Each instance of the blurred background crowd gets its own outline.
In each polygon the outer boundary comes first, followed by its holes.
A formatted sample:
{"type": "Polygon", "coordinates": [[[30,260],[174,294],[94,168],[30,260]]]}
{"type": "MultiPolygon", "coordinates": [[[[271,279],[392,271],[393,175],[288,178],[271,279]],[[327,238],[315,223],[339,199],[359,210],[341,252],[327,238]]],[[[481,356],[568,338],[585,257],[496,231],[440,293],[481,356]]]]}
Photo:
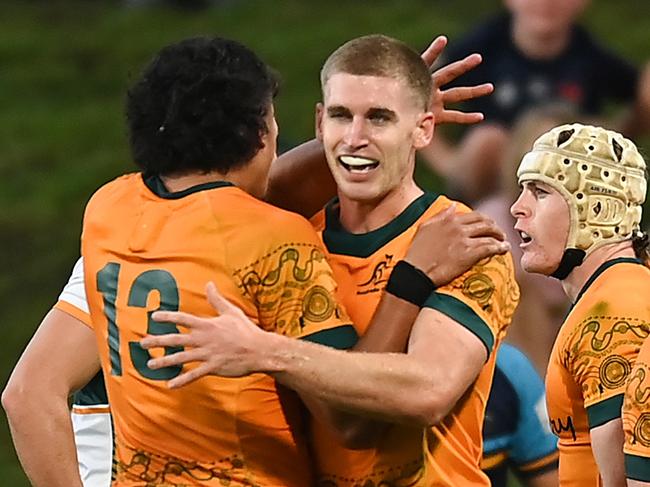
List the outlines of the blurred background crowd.
{"type": "MultiPolygon", "coordinates": [[[[13,365],[66,280],[79,251],[79,234],[84,203],[97,187],[116,176],[132,169],[122,124],[124,92],[140,68],[161,46],[185,37],[204,34],[235,38],[254,49],[281,74],[283,85],[276,103],[282,149],[289,148],[313,136],[313,106],[319,99],[318,71],[324,59],[338,44],[357,36],[377,31],[401,39],[420,51],[439,33],[450,38],[444,61],[454,61],[473,51],[483,53],[484,65],[460,80],[458,84],[495,83],[495,94],[466,108],[484,111],[487,121],[473,128],[441,127],[436,142],[421,155],[417,172],[420,183],[429,189],[450,194],[489,214],[507,230],[513,228],[508,209],[518,192],[514,170],[536,137],[557,124],[573,121],[591,122],[618,130],[633,138],[647,155],[650,144],[650,38],[650,3],[633,1],[577,0],[364,0],[319,2],[314,0],[121,0],[34,1],[2,0],[0,9],[0,235],[2,244],[0,282],[0,323],[3,344],[0,355],[0,390],[4,386],[13,365]]],[[[542,377],[553,340],[568,305],[556,281],[519,274],[523,298],[508,340],[526,352],[542,377]]],[[[28,485],[14,453],[5,420],[0,423],[0,484],[15,486],[28,485]]]]}

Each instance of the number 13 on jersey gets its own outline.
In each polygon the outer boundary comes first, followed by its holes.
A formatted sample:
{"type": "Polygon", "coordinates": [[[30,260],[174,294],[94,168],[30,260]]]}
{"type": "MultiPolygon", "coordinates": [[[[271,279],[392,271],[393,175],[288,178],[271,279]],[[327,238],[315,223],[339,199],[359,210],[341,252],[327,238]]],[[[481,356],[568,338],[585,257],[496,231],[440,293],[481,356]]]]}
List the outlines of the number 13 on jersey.
{"type": "MultiPolygon", "coordinates": [[[[174,323],[162,323],[152,320],[151,315],[156,311],[179,311],[179,295],[177,283],[172,274],[167,271],[158,269],[152,269],[139,274],[129,286],[127,303],[128,307],[146,308],[149,295],[156,290],[159,294],[160,304],[157,309],[147,311],[146,333],[152,335],[159,335],[180,332],[174,323]]],[[[116,304],[119,290],[118,286],[121,264],[109,261],[97,274],[97,288],[103,297],[104,313],[108,322],[108,342],[111,370],[111,375],[122,376],[122,358],[120,354],[120,330],[118,321],[116,304]]],[[[168,380],[180,374],[183,366],[172,366],[156,370],[151,369],[146,365],[151,356],[148,351],[144,350],[137,341],[128,342],[130,358],[136,371],[144,377],[154,380],[168,380]]],[[[165,355],[182,351],[184,347],[165,347],[165,355]]]]}

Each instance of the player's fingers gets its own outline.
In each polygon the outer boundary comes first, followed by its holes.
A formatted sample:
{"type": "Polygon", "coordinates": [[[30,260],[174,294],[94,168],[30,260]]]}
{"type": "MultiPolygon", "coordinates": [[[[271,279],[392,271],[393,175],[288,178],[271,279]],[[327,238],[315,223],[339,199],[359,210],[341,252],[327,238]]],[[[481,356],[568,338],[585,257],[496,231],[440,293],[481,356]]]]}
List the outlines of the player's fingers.
{"type": "Polygon", "coordinates": [[[428,67],[431,67],[438,58],[444,49],[447,43],[447,38],[444,36],[437,36],[425,50],[421,55],[422,58],[428,67]]]}
{"type": "Polygon", "coordinates": [[[440,87],[452,81],[475,67],[482,62],[482,58],[480,54],[475,53],[465,57],[461,60],[446,65],[437,70],[432,74],[432,78],[435,84],[435,86],[440,87]]]}
{"type": "Polygon", "coordinates": [[[466,225],[466,234],[470,237],[490,237],[495,238],[500,241],[504,241],[506,238],[505,232],[493,221],[486,219],[484,219],[477,222],[466,225]]]}
{"type": "Polygon", "coordinates": [[[207,318],[200,318],[185,312],[169,311],[156,311],[151,316],[154,321],[159,322],[165,322],[172,323],[189,328],[200,326],[207,318]]]}
{"type": "Polygon", "coordinates": [[[170,380],[167,384],[170,389],[176,389],[195,381],[211,373],[210,366],[208,363],[203,363],[197,367],[185,372],[174,378],[170,380]]]}
{"type": "Polygon", "coordinates": [[[450,88],[442,91],[442,99],[445,106],[452,103],[457,103],[485,96],[493,92],[494,87],[490,82],[475,86],[467,86],[450,88]]]}
{"type": "Polygon", "coordinates": [[[445,123],[452,124],[462,124],[467,125],[481,122],[484,118],[483,114],[479,112],[465,112],[454,110],[444,110],[436,115],[435,123],[440,125],[445,123]]]}
{"type": "Polygon", "coordinates": [[[168,347],[187,346],[191,344],[192,339],[189,334],[171,333],[172,334],[158,335],[148,335],[139,342],[144,349],[148,349],[162,347],[168,347]]]}
{"type": "Polygon", "coordinates": [[[506,241],[499,241],[490,237],[483,237],[481,238],[473,239],[474,248],[473,248],[480,260],[484,258],[499,254],[504,254],[510,250],[510,244],[506,241]]]}
{"type": "Polygon", "coordinates": [[[175,353],[151,359],[147,361],[147,365],[149,368],[154,370],[166,367],[180,365],[191,362],[197,361],[201,359],[201,352],[195,349],[189,350],[175,353]]]}
{"type": "Polygon", "coordinates": [[[220,293],[217,288],[213,281],[209,281],[206,286],[206,291],[207,297],[209,302],[217,312],[221,315],[228,313],[232,313],[239,309],[224,297],[220,293]]]}

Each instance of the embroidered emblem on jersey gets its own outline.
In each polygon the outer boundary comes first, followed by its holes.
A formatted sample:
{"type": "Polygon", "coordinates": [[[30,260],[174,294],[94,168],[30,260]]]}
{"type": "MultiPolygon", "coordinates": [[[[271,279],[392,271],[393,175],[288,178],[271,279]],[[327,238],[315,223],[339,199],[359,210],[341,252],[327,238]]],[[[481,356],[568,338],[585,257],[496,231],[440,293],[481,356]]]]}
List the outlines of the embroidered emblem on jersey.
{"type": "Polygon", "coordinates": [[[495,286],[493,282],[487,274],[479,273],[471,275],[464,280],[462,292],[468,298],[478,302],[484,310],[488,306],[495,289],[495,286]]]}
{"type": "Polygon", "coordinates": [[[386,285],[393,267],[394,267],[393,259],[393,255],[389,254],[385,254],[384,258],[379,263],[375,265],[371,275],[368,280],[357,285],[357,295],[362,295],[371,293],[380,292],[384,289],[386,285]]]}
{"type": "Polygon", "coordinates": [[[331,317],[335,310],[335,305],[329,292],[323,286],[314,286],[308,290],[303,302],[303,313],[306,319],[313,322],[321,322],[325,321],[331,317]]]}
{"type": "MultiPolygon", "coordinates": [[[[649,332],[647,324],[636,318],[630,318],[602,315],[588,317],[576,327],[568,342],[568,351],[563,356],[567,370],[581,370],[582,378],[581,382],[585,401],[603,396],[606,392],[619,389],[623,387],[631,371],[631,364],[622,354],[631,347],[638,351],[644,339],[648,336],[649,332]]],[[[594,309],[602,307],[599,303],[594,309]]]]}
{"type": "Polygon", "coordinates": [[[614,355],[604,360],[600,367],[599,376],[602,383],[609,389],[615,389],[623,385],[631,370],[631,363],[623,357],[618,355],[614,355]]]}
{"type": "Polygon", "coordinates": [[[261,485],[253,481],[245,468],[244,461],[236,456],[223,459],[213,464],[201,464],[170,457],[165,457],[141,450],[128,449],[132,451],[131,459],[127,462],[118,459],[115,468],[116,480],[126,482],[140,481],[147,485],[158,485],[168,487],[186,487],[189,482],[209,482],[224,486],[235,485],[244,485],[252,487],[261,487],[261,485]]]}
{"type": "Polygon", "coordinates": [[[306,325],[305,321],[318,323],[326,321],[335,313],[340,316],[333,297],[326,287],[316,284],[324,281],[332,284],[329,289],[335,289],[334,278],[323,251],[317,245],[296,243],[283,245],[249,265],[235,270],[234,275],[242,294],[250,297],[258,309],[260,325],[265,329],[272,329],[286,335],[297,336],[306,325]]]}
{"type": "Polygon", "coordinates": [[[626,397],[623,406],[623,414],[624,430],[633,432],[631,439],[626,435],[626,441],[629,441],[632,445],[639,444],[646,448],[650,448],[650,413],[641,411],[647,410],[650,399],[650,386],[646,380],[649,376],[650,369],[647,364],[637,361],[634,367],[634,370],[628,381],[626,392],[626,397]]]}
{"type": "Polygon", "coordinates": [[[485,312],[490,313],[496,310],[499,315],[496,319],[502,323],[509,323],[519,299],[519,290],[513,276],[510,272],[511,268],[504,256],[498,255],[483,260],[476,264],[469,273],[462,276],[451,283],[451,287],[460,291],[467,298],[477,303],[485,312]],[[497,286],[495,283],[499,283],[499,292],[494,293],[497,286]]]}

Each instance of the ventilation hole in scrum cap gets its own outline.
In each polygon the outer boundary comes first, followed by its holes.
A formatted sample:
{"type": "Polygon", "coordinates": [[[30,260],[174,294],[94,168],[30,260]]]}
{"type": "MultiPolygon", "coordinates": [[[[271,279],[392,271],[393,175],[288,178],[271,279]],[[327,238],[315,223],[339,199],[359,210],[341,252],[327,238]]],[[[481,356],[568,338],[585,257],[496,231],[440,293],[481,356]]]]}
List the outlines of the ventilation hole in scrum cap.
{"type": "Polygon", "coordinates": [[[594,149],[594,146],[592,145],[591,145],[587,148],[591,151],[595,150],[594,149]]]}
{"type": "Polygon", "coordinates": [[[570,165],[570,161],[571,162],[568,158],[565,158],[563,162],[564,162],[565,165],[570,165]]]}
{"type": "Polygon", "coordinates": [[[622,158],[623,147],[614,139],[612,139],[612,146],[615,154],[617,158],[618,162],[621,162],[622,158]]]}
{"type": "Polygon", "coordinates": [[[597,203],[593,208],[594,213],[597,217],[601,211],[602,207],[601,202],[597,202],[597,203]]]}
{"type": "Polygon", "coordinates": [[[557,145],[558,147],[570,139],[575,132],[574,128],[569,130],[563,130],[558,136],[558,140],[557,145]]]}

